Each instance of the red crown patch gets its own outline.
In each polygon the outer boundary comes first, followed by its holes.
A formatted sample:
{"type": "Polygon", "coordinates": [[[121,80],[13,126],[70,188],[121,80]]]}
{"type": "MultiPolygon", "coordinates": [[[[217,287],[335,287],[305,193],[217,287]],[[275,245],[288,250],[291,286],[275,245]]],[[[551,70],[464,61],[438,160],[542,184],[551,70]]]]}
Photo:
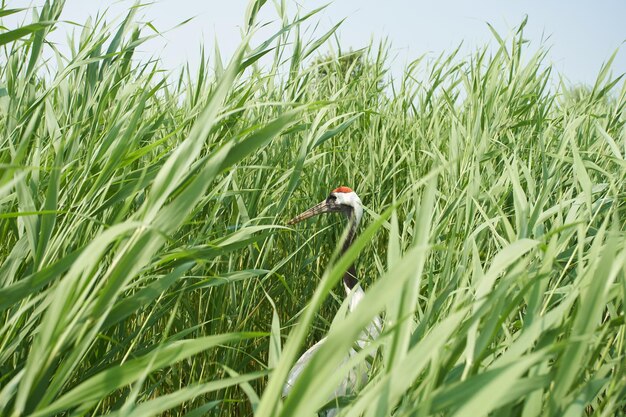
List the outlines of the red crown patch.
{"type": "Polygon", "coordinates": [[[341,186],[331,191],[334,193],[349,193],[354,191],[350,188],[346,186],[341,186]]]}

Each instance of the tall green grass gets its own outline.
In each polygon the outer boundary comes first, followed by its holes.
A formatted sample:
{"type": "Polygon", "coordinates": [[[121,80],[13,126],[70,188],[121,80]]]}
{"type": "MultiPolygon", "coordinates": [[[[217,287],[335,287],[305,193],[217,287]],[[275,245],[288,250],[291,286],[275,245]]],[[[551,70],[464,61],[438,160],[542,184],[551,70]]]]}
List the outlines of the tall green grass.
{"type": "MultiPolygon", "coordinates": [[[[558,82],[541,48],[533,54],[525,47],[524,22],[507,38],[494,33],[494,44],[463,57],[460,51],[411,63],[400,79],[392,80],[385,43],[349,53],[332,43],[337,27],[311,38],[305,34],[317,11],[290,17],[283,2],[274,4],[281,27],[265,41],[256,43],[257,13],[264,1],[251,2],[244,20],[242,46],[226,63],[217,48],[203,54],[198,72],[162,73],[158,61],[136,59],[136,50],[155,33],[136,21],[134,7],[123,21],[107,25],[103,15],[84,24],[65,55],[45,39],[62,15],[62,0],[41,8],[30,23],[0,32],[0,410],[6,416],[101,415],[311,416],[323,407],[341,406],[341,416],[609,416],[626,414],[626,376],[624,302],[626,295],[626,84],[605,64],[589,89],[558,82]],[[327,217],[292,230],[282,224],[341,184],[355,188],[366,206],[365,224],[352,250],[339,260],[333,255],[342,220],[327,217]],[[367,294],[358,311],[346,316],[340,277],[354,258],[367,294]],[[327,404],[330,393],[350,367],[371,360],[370,381],[361,391],[327,404]],[[326,334],[329,338],[286,400],[279,397],[286,374],[301,352],[326,334]],[[386,328],[379,339],[343,366],[345,354],[375,314],[383,314],[386,328]]],[[[3,8],[0,15],[26,13],[3,8]]]]}

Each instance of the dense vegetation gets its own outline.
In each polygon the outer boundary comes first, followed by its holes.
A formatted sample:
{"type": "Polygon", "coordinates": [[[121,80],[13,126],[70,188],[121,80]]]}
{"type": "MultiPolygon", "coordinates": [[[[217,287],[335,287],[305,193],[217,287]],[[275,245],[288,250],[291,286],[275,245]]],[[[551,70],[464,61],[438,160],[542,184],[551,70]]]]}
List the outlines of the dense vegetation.
{"type": "MultiPolygon", "coordinates": [[[[518,31],[464,57],[458,50],[433,60],[418,59],[393,81],[383,43],[361,51],[326,53],[337,28],[307,41],[301,29],[317,18],[315,12],[291,18],[281,5],[276,6],[282,28],[265,42],[248,46],[262,1],[252,2],[245,19],[243,45],[225,65],[217,49],[204,56],[198,72],[162,73],[158,61],[139,61],[134,53],[154,31],[136,22],[134,8],[123,22],[107,25],[101,17],[84,24],[66,56],[45,40],[61,15],[62,0],[41,8],[32,23],[0,32],[0,411],[8,416],[104,415],[310,416],[322,407],[350,365],[371,361],[369,384],[352,396],[341,398],[342,416],[609,416],[626,414],[626,376],[624,304],[626,296],[626,83],[611,76],[610,62],[602,68],[594,85],[587,88],[558,83],[542,48],[530,54],[523,36],[523,21],[518,31]],[[367,207],[360,238],[344,258],[333,255],[343,225],[340,217],[328,217],[289,229],[284,221],[318,201],[339,184],[354,187],[367,207]],[[286,373],[302,351],[327,333],[327,343],[286,400],[279,397],[286,373]],[[357,312],[346,316],[341,275],[354,258],[367,295],[357,312]],[[361,330],[378,313],[386,318],[383,335],[346,365],[340,365],[361,330]]],[[[0,16],[27,12],[3,8],[0,16]]]]}

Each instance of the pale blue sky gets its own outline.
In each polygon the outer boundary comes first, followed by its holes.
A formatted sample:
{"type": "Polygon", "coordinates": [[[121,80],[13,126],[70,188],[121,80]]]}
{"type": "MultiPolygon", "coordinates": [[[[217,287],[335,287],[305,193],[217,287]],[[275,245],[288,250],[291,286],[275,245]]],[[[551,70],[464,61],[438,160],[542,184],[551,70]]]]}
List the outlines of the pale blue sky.
{"type": "MultiPolygon", "coordinates": [[[[319,16],[320,34],[344,17],[348,18],[339,30],[342,47],[355,49],[367,45],[372,38],[376,40],[386,37],[391,41],[394,71],[399,71],[406,62],[424,54],[435,56],[464,42],[466,52],[488,42],[495,42],[486,24],[490,23],[504,36],[528,14],[529,18],[526,34],[533,47],[539,45],[543,37],[551,48],[548,60],[573,83],[592,83],[600,67],[620,45],[626,41],[626,0],[571,1],[541,0],[418,1],[402,0],[335,0],[319,16]]],[[[168,32],[163,37],[143,46],[144,53],[161,56],[166,69],[174,69],[188,60],[194,67],[198,60],[197,52],[202,41],[210,51],[216,36],[224,57],[228,56],[239,43],[240,29],[248,0],[157,0],[139,14],[162,31],[172,27],[191,16],[196,18],[184,26],[168,32]]],[[[82,23],[90,16],[109,6],[111,17],[122,15],[134,1],[68,0],[62,18],[82,23]]],[[[613,66],[614,74],[626,73],[626,44],[620,50],[613,66]]],[[[276,20],[272,0],[268,0],[261,17],[263,21],[276,20]]],[[[306,12],[329,2],[320,0],[302,0],[298,2],[306,12]]],[[[23,7],[43,1],[9,0],[8,7],[23,7]]],[[[56,42],[63,42],[65,37],[58,33],[53,37],[56,42]]],[[[294,9],[296,2],[287,0],[294,9]]]]}

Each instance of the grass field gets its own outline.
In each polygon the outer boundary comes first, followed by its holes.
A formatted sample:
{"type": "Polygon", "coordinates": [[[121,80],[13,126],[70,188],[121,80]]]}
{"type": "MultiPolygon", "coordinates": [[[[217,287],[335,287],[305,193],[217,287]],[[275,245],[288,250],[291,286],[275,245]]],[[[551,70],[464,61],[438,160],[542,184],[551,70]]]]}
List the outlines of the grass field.
{"type": "MultiPolygon", "coordinates": [[[[136,50],[155,32],[137,21],[133,8],[125,20],[106,25],[103,18],[91,20],[71,40],[71,53],[65,56],[45,40],[61,13],[63,1],[49,3],[29,24],[0,31],[0,411],[5,416],[155,416],[311,416],[323,406],[350,366],[371,362],[369,383],[353,395],[339,399],[342,416],[617,416],[626,414],[626,114],[626,83],[606,63],[589,89],[559,82],[541,50],[531,52],[525,45],[522,22],[517,31],[465,56],[459,51],[413,62],[392,82],[385,43],[354,52],[339,51],[334,29],[310,39],[302,34],[317,18],[315,11],[293,17],[277,6],[282,28],[264,42],[247,43],[261,23],[254,18],[263,1],[252,2],[242,24],[247,37],[233,57],[221,57],[217,49],[208,47],[198,71],[162,72],[159,62],[136,59],[136,50]],[[346,257],[333,255],[344,224],[341,218],[329,216],[288,228],[285,221],[322,199],[339,184],[354,187],[366,207],[360,237],[346,257]],[[279,397],[286,374],[300,353],[327,334],[327,342],[287,399],[279,397]],[[358,311],[346,316],[341,276],[354,258],[366,296],[358,311]],[[379,313],[385,318],[384,334],[346,364],[340,365],[361,330],[379,313]]],[[[32,13],[3,8],[0,15],[32,13]]]]}

